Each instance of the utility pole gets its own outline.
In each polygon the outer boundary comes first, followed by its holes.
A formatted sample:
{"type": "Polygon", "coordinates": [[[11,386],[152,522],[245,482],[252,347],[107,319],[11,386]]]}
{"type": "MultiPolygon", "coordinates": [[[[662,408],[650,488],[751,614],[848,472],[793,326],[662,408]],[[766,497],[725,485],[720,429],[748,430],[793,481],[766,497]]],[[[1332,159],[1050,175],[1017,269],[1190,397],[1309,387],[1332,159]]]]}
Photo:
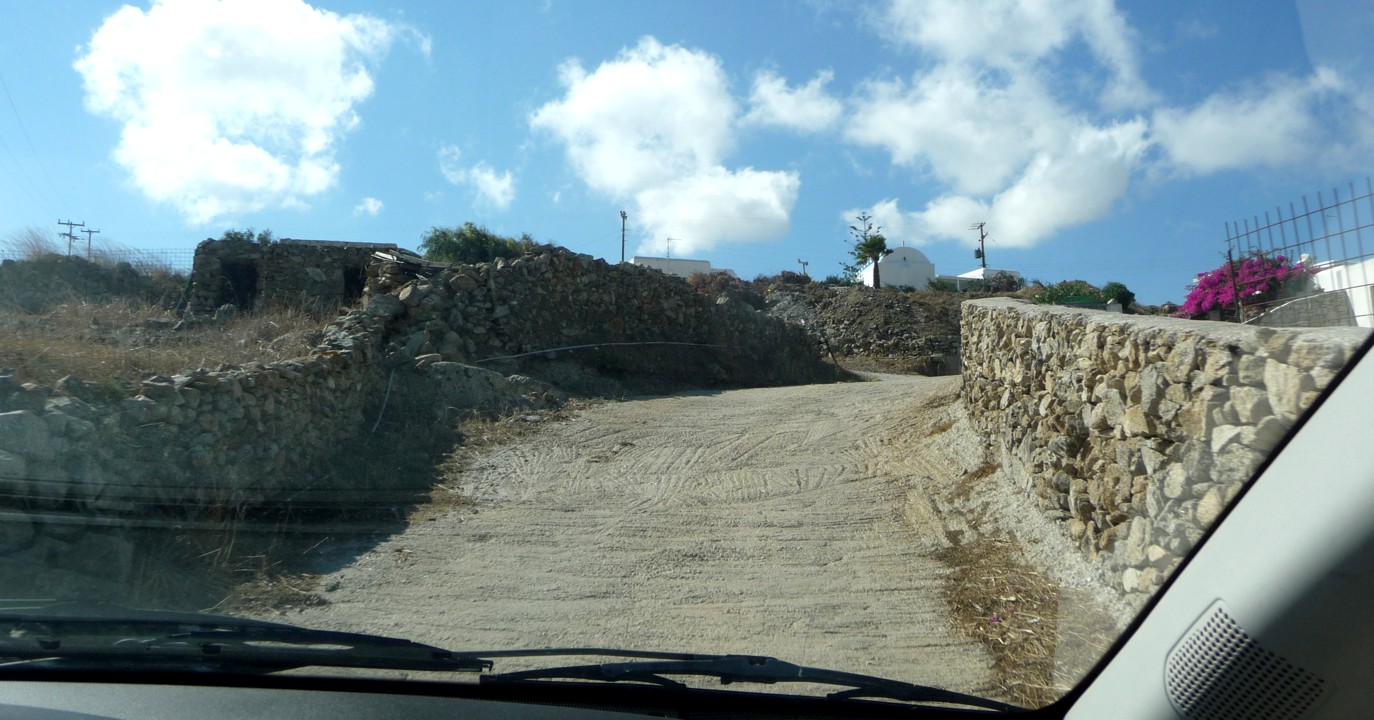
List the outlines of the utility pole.
{"type": "Polygon", "coordinates": [[[801,259],[797,259],[802,269],[802,273],[804,277],[809,277],[806,268],[809,262],[805,261],[801,259]]]}
{"type": "Polygon", "coordinates": [[[627,212],[622,210],[620,212],[620,216],[622,223],[621,264],[625,264],[625,244],[626,230],[627,212]]]}
{"type": "Polygon", "coordinates": [[[86,256],[89,260],[91,257],[92,244],[91,241],[93,234],[98,234],[102,231],[98,229],[85,229],[81,231],[87,235],[87,252],[86,256]]]}
{"type": "Polygon", "coordinates": [[[975,252],[975,258],[980,260],[982,269],[986,270],[987,266],[985,252],[985,242],[988,236],[985,230],[986,223],[980,222],[970,226],[969,230],[978,230],[980,234],[979,243],[979,247],[975,252]]]}
{"type": "Polygon", "coordinates": [[[80,223],[58,220],[57,224],[67,226],[67,232],[60,234],[60,237],[64,237],[68,239],[68,249],[67,256],[71,257],[72,245],[76,238],[71,229],[75,227],[85,227],[84,221],[80,223]]]}
{"type": "Polygon", "coordinates": [[[671,243],[673,239],[671,237],[667,237],[666,242],[666,257],[671,260],[671,243]]]}

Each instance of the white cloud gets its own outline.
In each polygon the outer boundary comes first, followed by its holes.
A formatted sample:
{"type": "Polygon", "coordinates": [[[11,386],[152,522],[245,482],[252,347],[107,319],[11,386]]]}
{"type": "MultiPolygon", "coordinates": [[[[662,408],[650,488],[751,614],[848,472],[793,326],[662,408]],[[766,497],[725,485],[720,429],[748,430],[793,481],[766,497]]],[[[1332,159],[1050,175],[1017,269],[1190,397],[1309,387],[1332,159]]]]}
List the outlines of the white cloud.
{"type": "Polygon", "coordinates": [[[1280,77],[1272,79],[1265,85],[1214,94],[1192,108],[1160,108],[1153,115],[1153,135],[1173,167],[1188,173],[1198,174],[1263,166],[1279,167],[1322,154],[1322,148],[1330,142],[1316,116],[1319,102],[1341,86],[1339,79],[1329,70],[1319,69],[1312,75],[1303,79],[1280,77]]]}
{"type": "Polygon", "coordinates": [[[803,132],[820,132],[833,127],[843,114],[843,104],[825,92],[825,87],[833,78],[833,71],[823,71],[805,85],[795,89],[789,88],[785,79],[771,72],[762,72],[755,76],[750,99],[751,108],[744,118],[745,123],[783,127],[803,132]]]}
{"type": "MultiPolygon", "coordinates": [[[[1142,81],[1137,35],[1111,0],[994,0],[974,4],[961,0],[892,0],[871,17],[875,29],[900,46],[915,51],[911,74],[878,76],[860,84],[850,101],[842,135],[852,143],[885,151],[893,165],[913,170],[934,187],[933,197],[906,211],[896,196],[842,214],[847,223],[859,212],[869,211],[891,241],[923,244],[945,238],[972,244],[971,223],[985,222],[1002,247],[1030,247],[1070,228],[1110,216],[1136,176],[1161,178],[1257,167],[1361,167],[1374,152],[1374,121],[1369,121],[1374,95],[1358,78],[1323,61],[1309,77],[1279,76],[1214,93],[1192,107],[1169,107],[1142,81]]],[[[1353,38],[1360,35],[1344,14],[1334,21],[1353,38]]],[[[1182,29],[1200,38],[1216,28],[1200,26],[1182,29]]],[[[1322,43],[1341,61],[1341,43],[1322,43]]]]}
{"type": "Polygon", "coordinates": [[[876,78],[861,85],[852,102],[843,135],[853,143],[885,150],[895,165],[910,168],[935,181],[939,193],[920,210],[902,211],[896,198],[888,198],[868,208],[893,242],[924,243],[942,239],[971,241],[970,223],[987,222],[1003,246],[1028,247],[1053,236],[1057,231],[1108,216],[1146,160],[1150,142],[1147,123],[1133,112],[1154,102],[1157,96],[1141,81],[1133,32],[1109,0],[1004,0],[975,4],[952,0],[892,0],[877,24],[895,42],[919,51],[921,68],[908,78],[876,78]],[[1079,41],[1091,62],[1073,66],[1074,86],[1066,92],[1063,63],[1079,41]],[[1084,108],[1081,91],[1086,87],[1088,99],[1084,108]]]}
{"type": "Polygon", "coordinates": [[[1103,128],[1082,124],[1065,138],[1062,145],[1038,153],[1011,184],[988,201],[966,195],[947,194],[930,201],[922,211],[902,212],[896,199],[885,199],[866,209],[850,209],[843,214],[847,220],[867,210],[890,241],[921,244],[940,239],[970,241],[974,237],[967,228],[974,222],[987,222],[1003,247],[1031,247],[1061,230],[1106,216],[1120,197],[1125,194],[1133,170],[1148,147],[1145,121],[1136,120],[1103,128]]]}
{"type": "Polygon", "coordinates": [[[134,184],[150,199],[175,205],[190,223],[203,224],[227,215],[278,207],[293,207],[335,185],[340,168],[334,156],[336,143],[360,121],[354,109],[374,91],[368,65],[382,57],[402,28],[363,14],[340,15],[294,0],[155,0],[147,11],[127,5],[108,17],[91,38],[74,67],[83,77],[87,110],[123,123],[120,142],[113,152],[114,159],[130,173],[134,184]]]}
{"type": "Polygon", "coordinates": [[[589,187],[613,199],[632,203],[637,223],[655,248],[672,235],[675,253],[689,253],[710,248],[721,242],[770,239],[786,232],[800,181],[796,173],[725,168],[724,161],[734,144],[740,114],[719,61],[708,53],[676,46],[665,46],[650,36],[589,72],[578,61],[568,61],[559,69],[565,94],[539,108],[530,117],[531,127],[548,132],[563,144],[572,168],[589,187]]]}
{"type": "Polygon", "coordinates": [[[1006,84],[998,84],[989,77],[967,67],[946,65],[917,78],[912,86],[900,80],[870,82],[863,88],[846,129],[846,137],[853,142],[886,149],[895,164],[928,169],[939,180],[964,193],[989,193],[1003,186],[1039,150],[1058,141],[1068,116],[1033,77],[1019,77],[1006,84]]]}
{"type": "Polygon", "coordinates": [[[456,146],[444,146],[439,153],[440,171],[449,182],[461,186],[469,186],[477,192],[479,199],[501,210],[507,209],[513,202],[516,194],[514,177],[510,171],[497,172],[483,161],[467,167],[461,163],[461,152],[456,146]]]}
{"type": "Polygon", "coordinates": [[[381,212],[384,207],[384,203],[380,200],[372,197],[365,197],[354,207],[353,212],[354,216],[363,215],[376,216],[381,212]]]}
{"type": "Polygon", "coordinates": [[[879,30],[895,41],[921,50],[940,62],[993,68],[1021,75],[1066,48],[1074,39],[1082,39],[1110,76],[1101,91],[1100,100],[1108,108],[1121,109],[1144,106],[1155,97],[1139,75],[1139,63],[1134,42],[1134,34],[1110,0],[991,0],[975,3],[958,0],[894,0],[878,20],[879,30]]]}
{"type": "Polygon", "coordinates": [[[679,254],[709,248],[715,239],[736,238],[772,238],[785,234],[789,228],[790,214],[797,197],[800,181],[795,173],[764,171],[745,168],[733,172],[717,166],[642,191],[634,196],[639,212],[637,222],[656,231],[646,247],[659,249],[670,235],[679,254]]]}

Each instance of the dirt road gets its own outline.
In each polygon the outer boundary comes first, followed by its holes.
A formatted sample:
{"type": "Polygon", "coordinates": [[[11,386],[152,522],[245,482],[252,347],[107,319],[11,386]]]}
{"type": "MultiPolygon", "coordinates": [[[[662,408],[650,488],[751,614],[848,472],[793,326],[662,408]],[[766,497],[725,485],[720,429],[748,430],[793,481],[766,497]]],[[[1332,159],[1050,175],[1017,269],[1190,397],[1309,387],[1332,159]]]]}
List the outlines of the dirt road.
{"type": "Polygon", "coordinates": [[[966,471],[975,439],[951,437],[945,450],[893,457],[895,447],[885,442],[897,427],[912,432],[912,410],[955,391],[958,379],[886,376],[879,382],[720,392],[603,404],[542,428],[514,445],[485,452],[469,468],[465,490],[477,504],[436,514],[384,542],[320,582],[327,605],[303,609],[291,622],[396,635],[457,648],[584,646],[768,654],[795,662],[901,678],[982,695],[992,694],[988,654],[952,629],[941,589],[945,568],[929,556],[950,529],[922,500],[923,487],[946,483],[966,471]]]}

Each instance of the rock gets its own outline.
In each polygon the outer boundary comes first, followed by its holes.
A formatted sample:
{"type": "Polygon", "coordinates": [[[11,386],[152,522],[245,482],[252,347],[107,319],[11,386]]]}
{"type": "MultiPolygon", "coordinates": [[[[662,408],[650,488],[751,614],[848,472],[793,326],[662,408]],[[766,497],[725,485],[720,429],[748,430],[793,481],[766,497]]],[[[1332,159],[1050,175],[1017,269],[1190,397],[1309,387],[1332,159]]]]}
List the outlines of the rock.
{"type": "Polygon", "coordinates": [[[1195,519],[1198,525],[1203,528],[1211,527],[1225,506],[1222,491],[1217,488],[1212,488],[1199,500],[1195,512],[1195,519]]]}
{"type": "Polygon", "coordinates": [[[1264,383],[1268,394],[1269,403],[1278,419],[1291,424],[1305,410],[1302,400],[1303,393],[1315,389],[1311,376],[1289,365],[1270,360],[1265,365],[1264,383]]]}
{"type": "Polygon", "coordinates": [[[375,317],[396,318],[406,313],[406,306],[397,296],[382,294],[369,297],[365,306],[365,312],[375,317]]]}
{"type": "Polygon", "coordinates": [[[1153,418],[1148,415],[1142,406],[1137,405],[1129,408],[1124,414],[1123,425],[1126,435],[1131,437],[1152,436],[1156,434],[1156,426],[1153,418]]]}
{"type": "Polygon", "coordinates": [[[1189,338],[1178,343],[1168,355],[1165,368],[1168,379],[1175,383],[1187,383],[1197,363],[1197,339],[1189,338]]]}
{"type": "Polygon", "coordinates": [[[1236,387],[1231,390],[1230,401],[1234,409],[1238,422],[1246,424],[1256,424],[1271,416],[1273,411],[1269,403],[1268,394],[1260,388],[1246,387],[1236,387]]]}
{"type": "Polygon", "coordinates": [[[1157,589],[1162,582],[1162,578],[1159,570],[1153,567],[1146,567],[1139,572],[1137,578],[1136,591],[1144,593],[1150,593],[1157,589]]]}
{"type": "Polygon", "coordinates": [[[1172,563],[1176,556],[1164,548],[1158,545],[1151,545],[1146,551],[1146,560],[1154,567],[1162,569],[1172,563]]]}
{"type": "Polygon", "coordinates": [[[20,455],[30,459],[49,460],[56,458],[56,453],[50,440],[50,434],[47,424],[40,415],[29,409],[0,413],[0,450],[20,455]]]}
{"type": "Polygon", "coordinates": [[[91,389],[86,383],[76,376],[69,374],[58,380],[54,387],[57,392],[67,396],[87,401],[91,399],[91,389]]]}
{"type": "Polygon", "coordinates": [[[1153,528],[1153,524],[1149,519],[1142,517],[1136,517],[1131,520],[1128,532],[1123,540],[1118,542],[1115,549],[1117,560],[1121,565],[1129,567],[1137,567],[1145,565],[1147,561],[1146,551],[1151,543],[1153,528]]]}

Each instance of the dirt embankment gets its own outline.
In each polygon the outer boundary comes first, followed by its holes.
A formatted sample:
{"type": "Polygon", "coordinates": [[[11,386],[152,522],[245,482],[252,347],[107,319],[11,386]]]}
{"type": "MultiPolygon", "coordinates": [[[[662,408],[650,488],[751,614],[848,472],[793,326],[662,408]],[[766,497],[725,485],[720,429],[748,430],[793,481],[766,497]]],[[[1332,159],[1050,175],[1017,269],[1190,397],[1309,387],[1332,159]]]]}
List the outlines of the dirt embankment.
{"type": "MultiPolygon", "coordinates": [[[[291,609],[289,620],[315,626],[392,634],[458,648],[590,646],[775,655],[790,661],[899,678],[979,694],[1032,702],[1063,681],[1054,675],[1055,618],[1032,621],[1044,602],[987,595],[1005,587],[953,589],[969,575],[950,565],[982,538],[1002,537],[997,511],[967,501],[970,489],[996,475],[983,469],[982,442],[959,416],[954,379],[886,376],[881,382],[696,393],[595,406],[565,421],[547,423],[517,442],[474,455],[448,490],[471,501],[420,509],[404,532],[363,545],[325,544],[315,549],[320,605],[291,609]],[[1016,604],[1033,614],[1014,631],[1046,636],[1029,670],[986,649],[1001,640],[966,632],[969,618],[977,625],[985,603],[1016,604]]],[[[1014,547],[994,563],[970,566],[1002,572],[1021,555],[1014,547]]],[[[1041,577],[1034,593],[1057,598],[1058,584],[1041,577]]]]}

